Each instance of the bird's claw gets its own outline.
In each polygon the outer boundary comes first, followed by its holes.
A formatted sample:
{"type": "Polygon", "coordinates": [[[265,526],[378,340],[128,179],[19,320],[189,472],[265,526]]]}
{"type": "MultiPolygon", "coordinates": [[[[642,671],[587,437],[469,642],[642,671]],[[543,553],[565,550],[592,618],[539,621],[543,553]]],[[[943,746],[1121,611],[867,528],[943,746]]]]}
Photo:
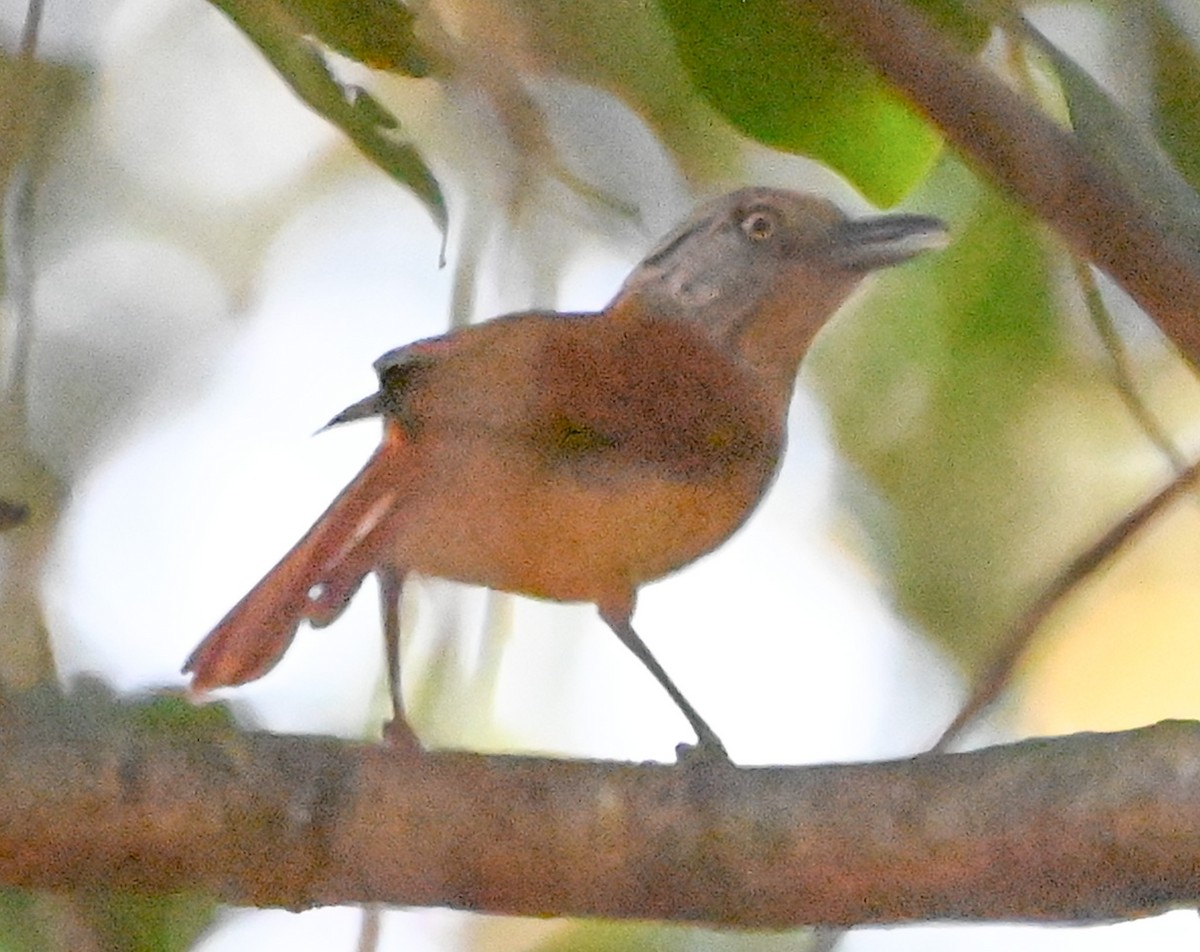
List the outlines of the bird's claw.
{"type": "Polygon", "coordinates": [[[714,735],[700,736],[695,744],[681,742],[675,747],[676,761],[679,766],[705,765],[734,766],[733,762],[721,741],[714,735]]]}

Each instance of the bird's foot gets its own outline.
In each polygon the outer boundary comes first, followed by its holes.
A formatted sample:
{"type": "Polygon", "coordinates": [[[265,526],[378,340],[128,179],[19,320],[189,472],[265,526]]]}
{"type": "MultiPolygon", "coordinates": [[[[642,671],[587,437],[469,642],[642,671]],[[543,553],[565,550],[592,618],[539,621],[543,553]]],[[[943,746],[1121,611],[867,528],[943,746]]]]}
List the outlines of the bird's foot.
{"type": "Polygon", "coordinates": [[[675,749],[677,764],[681,766],[703,765],[726,766],[735,766],[719,738],[715,734],[707,733],[699,736],[696,744],[678,743],[675,749]]]}
{"type": "Polygon", "coordinates": [[[398,758],[405,759],[414,759],[424,755],[425,750],[419,739],[404,717],[400,716],[387,721],[383,724],[381,741],[383,746],[393,750],[398,758]]]}

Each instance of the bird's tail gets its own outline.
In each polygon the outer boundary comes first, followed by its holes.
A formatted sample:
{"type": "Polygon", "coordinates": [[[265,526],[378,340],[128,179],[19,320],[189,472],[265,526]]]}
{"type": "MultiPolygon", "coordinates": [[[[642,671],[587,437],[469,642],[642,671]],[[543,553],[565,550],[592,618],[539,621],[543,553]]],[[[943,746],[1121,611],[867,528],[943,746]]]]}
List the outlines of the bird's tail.
{"type": "Polygon", "coordinates": [[[387,558],[392,534],[390,527],[411,483],[412,447],[400,426],[385,424],[385,438],[370,460],[293,548],[231,609],[189,656],[181,671],[191,675],[191,689],[196,692],[245,683],[266,674],[286,652],[302,620],[321,628],[336,618],[367,575],[387,558]]]}

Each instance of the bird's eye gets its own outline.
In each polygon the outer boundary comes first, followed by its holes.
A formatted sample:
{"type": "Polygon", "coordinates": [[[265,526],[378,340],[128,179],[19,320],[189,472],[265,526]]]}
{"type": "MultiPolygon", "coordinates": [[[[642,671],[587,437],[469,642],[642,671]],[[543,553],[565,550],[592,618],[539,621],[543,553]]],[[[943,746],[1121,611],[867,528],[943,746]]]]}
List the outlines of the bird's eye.
{"type": "Polygon", "coordinates": [[[771,237],[777,228],[776,216],[768,210],[756,209],[745,214],[741,220],[741,227],[746,236],[753,241],[757,242],[765,240],[771,237]]]}

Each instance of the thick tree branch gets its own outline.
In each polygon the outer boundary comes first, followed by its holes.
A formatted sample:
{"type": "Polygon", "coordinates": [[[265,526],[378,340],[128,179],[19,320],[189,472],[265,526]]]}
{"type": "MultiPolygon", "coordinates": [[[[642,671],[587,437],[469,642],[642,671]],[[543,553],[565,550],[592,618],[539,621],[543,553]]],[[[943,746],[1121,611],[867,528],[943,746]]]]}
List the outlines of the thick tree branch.
{"type": "Polygon", "coordinates": [[[194,729],[149,730],[130,717],[99,716],[74,700],[7,707],[0,729],[0,883],[58,890],[104,885],[156,893],[198,887],[233,903],[299,908],[345,901],[440,906],[495,912],[688,920],[753,927],[894,922],[919,919],[1092,920],[1143,915],[1200,899],[1200,724],[1170,723],[1125,733],[1038,740],[981,751],[864,765],[746,769],[707,765],[636,765],[447,753],[404,759],[387,748],[220,729],[198,738],[194,729]]]}
{"type": "Polygon", "coordinates": [[[1098,165],[1072,135],[971,58],[963,54],[904,0],[789,0],[798,6],[818,9],[823,19],[936,124],[956,147],[1057,231],[1076,254],[1102,268],[1134,298],[1194,365],[1200,367],[1200,256],[1172,235],[1115,177],[1098,165]]]}

